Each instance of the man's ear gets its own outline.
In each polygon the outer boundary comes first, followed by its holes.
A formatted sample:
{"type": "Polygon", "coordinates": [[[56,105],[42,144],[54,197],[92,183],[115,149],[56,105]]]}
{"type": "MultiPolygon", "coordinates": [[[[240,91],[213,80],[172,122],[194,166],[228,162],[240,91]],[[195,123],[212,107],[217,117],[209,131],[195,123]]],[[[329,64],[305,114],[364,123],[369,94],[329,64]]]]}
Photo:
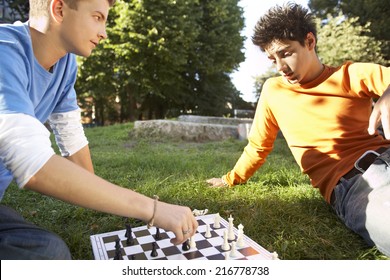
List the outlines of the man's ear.
{"type": "Polygon", "coordinates": [[[315,49],[316,43],[316,39],[313,33],[311,32],[310,31],[307,35],[306,39],[306,43],[309,49],[310,50],[311,50],[315,49]]]}
{"type": "Polygon", "coordinates": [[[63,18],[64,3],[63,0],[52,0],[50,4],[50,13],[52,18],[57,22],[62,22],[63,18]]]}

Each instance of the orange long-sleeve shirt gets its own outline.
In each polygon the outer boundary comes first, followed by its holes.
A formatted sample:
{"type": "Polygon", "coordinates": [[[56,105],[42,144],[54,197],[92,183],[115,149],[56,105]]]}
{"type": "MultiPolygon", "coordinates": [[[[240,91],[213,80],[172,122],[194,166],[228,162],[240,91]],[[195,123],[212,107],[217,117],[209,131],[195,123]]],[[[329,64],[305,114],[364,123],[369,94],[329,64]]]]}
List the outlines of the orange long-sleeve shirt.
{"type": "Polygon", "coordinates": [[[372,98],[381,96],[390,84],[390,68],[368,63],[346,63],[339,68],[325,66],[324,70],[318,78],[304,85],[290,84],[281,77],[269,78],[264,86],[259,100],[251,130],[248,137],[248,144],[233,169],[222,177],[230,186],[246,182],[265,161],[266,157],[271,151],[279,129],[281,130],[292,153],[302,172],[308,175],[313,186],[319,189],[324,198],[329,202],[332,191],[341,177],[353,168],[354,163],[366,150],[375,150],[383,146],[390,146],[390,141],[377,134],[373,136],[367,133],[369,117],[372,110],[372,98]]]}

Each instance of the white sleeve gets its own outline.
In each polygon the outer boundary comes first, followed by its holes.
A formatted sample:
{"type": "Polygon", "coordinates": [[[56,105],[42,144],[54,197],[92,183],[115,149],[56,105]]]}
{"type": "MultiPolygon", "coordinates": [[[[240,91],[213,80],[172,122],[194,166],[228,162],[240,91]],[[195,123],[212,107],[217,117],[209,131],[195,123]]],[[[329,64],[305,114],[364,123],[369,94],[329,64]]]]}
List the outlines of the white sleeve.
{"type": "Polygon", "coordinates": [[[36,119],[26,114],[0,114],[0,159],[6,168],[11,171],[17,184],[21,188],[32,178],[55,153],[51,146],[50,133],[44,125],[36,119]]]}
{"type": "Polygon", "coordinates": [[[59,113],[52,113],[48,120],[51,128],[55,137],[56,142],[60,150],[62,156],[70,156],[72,155],[88,144],[81,121],[81,117],[80,110],[69,111],[71,112],[59,113]]]}

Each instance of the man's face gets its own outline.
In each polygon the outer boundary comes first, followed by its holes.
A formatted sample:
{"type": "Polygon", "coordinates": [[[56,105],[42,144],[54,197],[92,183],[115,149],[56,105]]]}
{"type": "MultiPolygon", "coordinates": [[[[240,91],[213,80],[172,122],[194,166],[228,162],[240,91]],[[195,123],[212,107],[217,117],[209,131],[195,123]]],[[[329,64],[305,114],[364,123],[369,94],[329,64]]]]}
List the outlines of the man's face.
{"type": "Polygon", "coordinates": [[[297,41],[285,40],[287,41],[274,41],[265,48],[265,52],[268,57],[273,63],[276,67],[278,72],[289,82],[293,84],[299,83],[302,84],[312,81],[312,76],[310,75],[311,63],[312,56],[311,52],[313,49],[309,47],[308,43],[305,40],[305,45],[303,46],[297,41]]]}
{"type": "Polygon", "coordinates": [[[107,38],[106,29],[106,24],[109,8],[108,0],[85,0],[83,1],[79,1],[77,5],[77,10],[71,8],[64,3],[63,12],[63,20],[61,28],[61,39],[66,52],[73,53],[77,55],[88,57],[100,41],[102,39],[107,38]]]}

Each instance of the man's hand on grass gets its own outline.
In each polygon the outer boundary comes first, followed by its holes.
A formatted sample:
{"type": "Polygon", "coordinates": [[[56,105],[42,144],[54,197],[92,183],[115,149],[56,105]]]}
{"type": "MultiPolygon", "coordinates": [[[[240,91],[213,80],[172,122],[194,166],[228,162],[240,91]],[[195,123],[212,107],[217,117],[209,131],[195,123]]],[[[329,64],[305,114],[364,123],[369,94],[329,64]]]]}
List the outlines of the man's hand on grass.
{"type": "Polygon", "coordinates": [[[209,184],[209,187],[216,187],[214,188],[221,187],[227,187],[227,186],[222,179],[223,178],[212,178],[205,181],[209,184]]]}

